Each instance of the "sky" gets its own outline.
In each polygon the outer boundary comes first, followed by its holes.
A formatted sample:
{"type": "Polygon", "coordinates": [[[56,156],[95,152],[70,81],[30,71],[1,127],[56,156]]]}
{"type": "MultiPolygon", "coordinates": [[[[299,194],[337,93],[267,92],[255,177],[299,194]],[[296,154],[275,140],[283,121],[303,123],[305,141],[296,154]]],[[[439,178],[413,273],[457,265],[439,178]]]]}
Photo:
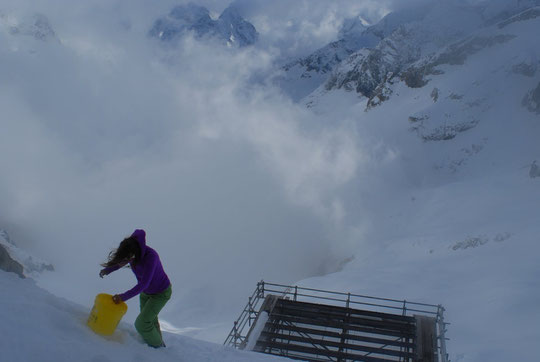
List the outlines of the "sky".
{"type": "MultiPolygon", "coordinates": [[[[370,219],[402,190],[387,193],[393,183],[422,186],[422,172],[431,166],[431,155],[421,154],[411,170],[402,165],[403,156],[391,142],[401,139],[403,129],[387,124],[367,124],[370,135],[359,132],[355,116],[364,110],[362,106],[333,114],[316,114],[288,99],[281,91],[264,82],[252,83],[253,76],[272,72],[275,60],[302,55],[335,39],[344,18],[357,14],[376,20],[399,2],[353,1],[273,1],[272,9],[263,1],[239,1],[239,5],[261,33],[260,46],[234,51],[186,38],[174,49],[164,48],[146,36],[153,21],[169,11],[176,1],[84,1],[39,0],[23,2],[0,0],[0,107],[2,111],[0,141],[0,228],[6,229],[17,243],[54,264],[57,272],[44,275],[40,283],[63,297],[88,305],[98,292],[120,293],[132,287],[133,277],[126,269],[103,280],[98,279],[99,265],[119,242],[136,228],[145,228],[149,245],[157,250],[173,283],[175,296],[166,315],[170,321],[183,326],[230,322],[229,311],[239,310],[259,279],[287,283],[335,271],[364,244],[374,221],[370,219]],[[24,35],[12,36],[8,27],[30,18],[34,10],[46,15],[57,36],[44,43],[24,35]],[[203,321],[189,318],[211,309],[203,321]],[[226,322],[215,317],[227,314],[226,322]]],[[[203,1],[216,16],[229,4],[222,1],[203,1]]]]}

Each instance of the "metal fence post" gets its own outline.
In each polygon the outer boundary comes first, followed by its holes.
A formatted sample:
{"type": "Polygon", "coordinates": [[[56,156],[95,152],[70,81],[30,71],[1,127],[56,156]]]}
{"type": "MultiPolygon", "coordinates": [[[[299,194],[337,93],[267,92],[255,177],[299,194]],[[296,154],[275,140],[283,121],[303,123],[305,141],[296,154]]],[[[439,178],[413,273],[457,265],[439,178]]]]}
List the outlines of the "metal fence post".
{"type": "Polygon", "coordinates": [[[448,355],[446,351],[446,339],[445,335],[446,329],[446,324],[444,321],[444,307],[441,306],[443,305],[439,305],[438,308],[439,339],[440,339],[440,348],[441,362],[449,362],[448,357],[448,355]]]}
{"type": "Polygon", "coordinates": [[[252,297],[249,297],[248,300],[248,325],[251,326],[251,322],[253,318],[252,316],[253,312],[252,301],[252,297]]]}
{"type": "Polygon", "coordinates": [[[237,343],[238,337],[238,329],[237,327],[238,321],[235,321],[234,324],[233,328],[234,338],[234,345],[236,349],[238,346],[238,341],[237,343]]]}

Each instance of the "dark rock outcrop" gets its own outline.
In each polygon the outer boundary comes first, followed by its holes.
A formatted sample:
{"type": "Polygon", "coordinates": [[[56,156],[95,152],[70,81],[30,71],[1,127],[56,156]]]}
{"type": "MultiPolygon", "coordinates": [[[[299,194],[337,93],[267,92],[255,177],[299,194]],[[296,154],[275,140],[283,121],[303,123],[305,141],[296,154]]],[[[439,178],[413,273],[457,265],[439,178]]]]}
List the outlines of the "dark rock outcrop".
{"type": "Polygon", "coordinates": [[[21,278],[25,278],[24,274],[24,270],[23,266],[12,258],[6,248],[0,243],[0,269],[8,272],[12,272],[16,274],[21,278]]]}

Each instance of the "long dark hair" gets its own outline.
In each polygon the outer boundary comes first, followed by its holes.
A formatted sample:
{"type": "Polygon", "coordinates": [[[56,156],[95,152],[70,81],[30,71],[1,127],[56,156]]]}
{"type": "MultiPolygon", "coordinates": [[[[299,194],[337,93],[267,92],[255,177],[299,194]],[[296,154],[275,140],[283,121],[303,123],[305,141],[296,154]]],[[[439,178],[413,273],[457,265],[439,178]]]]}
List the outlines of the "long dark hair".
{"type": "Polygon", "coordinates": [[[124,239],[120,244],[118,248],[110,252],[107,262],[100,264],[105,268],[119,265],[126,262],[133,257],[135,258],[133,262],[137,264],[140,260],[141,253],[139,244],[136,238],[132,236],[124,239]]]}

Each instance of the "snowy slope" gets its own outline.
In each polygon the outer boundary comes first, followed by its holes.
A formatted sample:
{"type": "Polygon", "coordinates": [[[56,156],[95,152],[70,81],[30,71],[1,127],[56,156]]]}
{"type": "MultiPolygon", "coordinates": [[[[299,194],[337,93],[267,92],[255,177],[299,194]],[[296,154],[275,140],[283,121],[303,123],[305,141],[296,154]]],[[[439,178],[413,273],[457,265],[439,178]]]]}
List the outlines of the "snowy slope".
{"type": "Polygon", "coordinates": [[[1,360],[6,362],[51,361],[59,362],[78,361],[98,362],[119,361],[176,361],[194,362],[221,361],[225,362],[254,361],[284,361],[285,359],[249,352],[241,352],[215,344],[199,341],[165,332],[164,337],[167,347],[163,349],[153,349],[144,344],[132,325],[122,322],[111,337],[102,337],[92,332],[85,324],[92,305],[81,306],[55,296],[37,287],[31,279],[20,279],[15,274],[0,271],[0,288],[3,292],[2,303],[0,310],[0,336],[1,360]]]}
{"type": "MultiPolygon", "coordinates": [[[[458,227],[442,232],[430,226],[428,221],[436,221],[440,216],[450,220],[463,210],[462,205],[451,205],[443,210],[440,204],[446,204],[445,194],[448,190],[434,190],[430,193],[414,193],[416,200],[431,198],[431,210],[424,204],[425,210],[419,215],[415,202],[410,201],[410,206],[395,211],[399,214],[411,212],[418,217],[424,217],[424,222],[411,223],[408,227],[417,229],[407,237],[400,236],[394,225],[389,222],[389,235],[381,233],[380,237],[385,239],[385,244],[373,250],[366,248],[341,272],[318,278],[309,279],[301,282],[302,286],[404,299],[429,303],[441,303],[446,309],[445,320],[450,323],[446,334],[449,357],[452,362],[537,361],[538,354],[533,347],[539,338],[538,326],[540,319],[538,312],[540,274],[537,264],[538,231],[531,219],[520,222],[513,222],[487,224],[461,232],[458,227]],[[435,215],[427,215],[439,210],[435,215]]],[[[507,207],[508,203],[492,200],[490,192],[501,191],[501,184],[474,198],[474,203],[494,203],[493,207],[507,207]]],[[[458,184],[452,194],[461,193],[471,198],[475,191],[458,184]]],[[[519,186],[524,186],[528,192],[538,192],[538,186],[525,182],[519,186]]],[[[528,202],[523,213],[537,213],[536,206],[528,202]]],[[[466,211],[466,216],[473,221],[477,210],[466,211]]],[[[523,197],[514,201],[521,202],[528,197],[524,191],[523,197]]]]}
{"type": "MultiPolygon", "coordinates": [[[[471,191],[480,184],[478,180],[490,179],[519,184],[527,182],[529,167],[540,155],[537,137],[540,124],[534,98],[540,82],[540,50],[536,35],[540,25],[539,8],[533,8],[504,22],[479,30],[463,40],[446,47],[434,56],[425,58],[408,69],[422,74],[422,82],[417,85],[409,83],[408,73],[385,84],[385,96],[372,103],[354,88],[326,90],[323,86],[306,99],[307,104],[316,114],[325,115],[337,120],[354,117],[360,139],[372,153],[371,158],[381,158],[384,162],[375,169],[369,169],[371,160],[365,165],[377,180],[384,179],[385,188],[396,188],[398,195],[402,190],[399,183],[416,190],[450,187],[455,183],[471,184],[471,191]],[[401,180],[387,179],[390,175],[401,180]]],[[[532,188],[528,191],[531,197],[537,197],[532,188]]],[[[381,204],[380,209],[394,209],[381,204]]],[[[505,191],[512,195],[514,188],[505,191]]],[[[499,213],[506,214],[504,207],[499,213]]],[[[512,203],[510,195],[506,202],[512,203]]],[[[385,229],[380,224],[378,230],[385,229]]]]}
{"type": "MultiPolygon", "coordinates": [[[[538,257],[538,209],[540,194],[538,178],[533,178],[535,161],[540,157],[540,119],[534,98],[540,83],[540,48],[537,36],[540,26],[539,7],[533,7],[472,33],[468,36],[415,63],[409,70],[389,81],[384,80],[370,100],[359,91],[360,77],[350,87],[322,87],[306,98],[306,104],[317,114],[336,120],[354,118],[357,133],[364,146],[372,152],[359,172],[365,179],[354,188],[362,197],[363,204],[348,204],[344,207],[364,217],[359,222],[363,244],[343,271],[327,276],[305,280],[301,285],[441,304],[447,308],[449,348],[451,361],[536,361],[538,354],[531,347],[540,336],[537,327],[540,322],[537,306],[540,299],[538,257]],[[421,80],[417,85],[408,77],[413,74],[421,80]]],[[[395,58],[385,57],[386,64],[394,64],[395,58]]],[[[361,76],[367,73],[348,68],[361,76]]]]}

